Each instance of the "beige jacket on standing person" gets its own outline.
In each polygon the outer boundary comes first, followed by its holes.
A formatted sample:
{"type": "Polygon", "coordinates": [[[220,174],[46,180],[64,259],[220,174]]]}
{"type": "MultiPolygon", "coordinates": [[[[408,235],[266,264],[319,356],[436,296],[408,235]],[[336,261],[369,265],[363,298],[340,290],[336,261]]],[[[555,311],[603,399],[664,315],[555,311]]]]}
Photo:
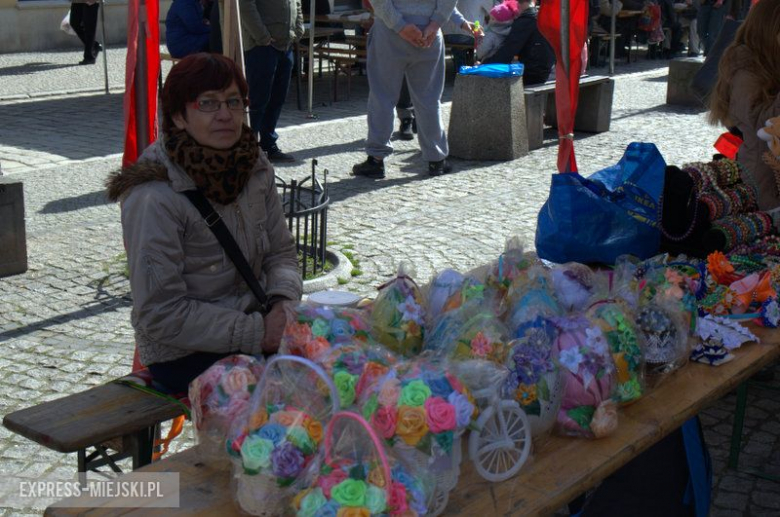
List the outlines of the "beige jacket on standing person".
{"type": "Polygon", "coordinates": [[[246,52],[257,46],[265,46],[270,45],[281,51],[287,51],[294,42],[302,37],[304,32],[303,19],[300,0],[239,0],[239,6],[241,17],[241,26],[243,49],[246,52]]]}
{"type": "MultiPolygon", "coordinates": [[[[142,363],[147,365],[175,360],[195,352],[260,354],[264,333],[264,320],[258,309],[259,304],[194,205],[181,192],[195,188],[195,184],[181,168],[171,162],[159,140],[147,148],[137,163],[110,178],[108,185],[109,199],[121,201],[122,225],[128,258],[133,305],[131,318],[142,363]]],[[[254,172],[238,198],[228,205],[212,204],[222,218],[269,297],[278,296],[293,300],[300,300],[302,289],[295,242],[287,227],[272,167],[261,152],[254,172]]]]}
{"type": "MultiPolygon", "coordinates": [[[[780,194],[774,172],[769,165],[763,161],[763,155],[768,149],[766,143],[757,137],[757,130],[763,127],[769,118],[780,116],[780,92],[776,96],[773,102],[765,105],[757,105],[753,97],[760,89],[762,84],[758,77],[745,69],[738,69],[731,80],[731,91],[729,109],[729,119],[743,134],[744,143],[740,147],[738,152],[737,161],[744,166],[745,174],[744,180],[756,188],[758,195],[759,210],[767,211],[780,207],[780,194]]],[[[738,52],[751,52],[746,48],[739,48],[738,52]]]]}

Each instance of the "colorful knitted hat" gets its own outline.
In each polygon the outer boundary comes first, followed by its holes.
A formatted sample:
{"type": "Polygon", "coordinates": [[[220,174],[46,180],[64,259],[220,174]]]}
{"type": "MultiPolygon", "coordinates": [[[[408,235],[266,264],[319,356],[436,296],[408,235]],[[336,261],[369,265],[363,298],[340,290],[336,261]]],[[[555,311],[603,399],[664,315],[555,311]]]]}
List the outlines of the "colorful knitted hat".
{"type": "Polygon", "coordinates": [[[519,8],[516,0],[505,0],[504,2],[493,7],[490,11],[490,16],[498,22],[508,22],[513,20],[519,13],[519,8]]]}

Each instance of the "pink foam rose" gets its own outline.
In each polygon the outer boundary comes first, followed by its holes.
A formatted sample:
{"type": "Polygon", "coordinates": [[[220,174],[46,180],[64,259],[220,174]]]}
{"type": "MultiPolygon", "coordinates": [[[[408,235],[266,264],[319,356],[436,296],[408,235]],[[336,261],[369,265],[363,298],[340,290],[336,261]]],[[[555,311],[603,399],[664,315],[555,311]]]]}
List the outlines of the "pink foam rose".
{"type": "Polygon", "coordinates": [[[322,490],[327,499],[331,497],[331,492],[332,488],[347,479],[347,474],[339,468],[335,468],[328,476],[320,476],[318,479],[317,484],[322,490]]]}
{"type": "Polygon", "coordinates": [[[371,424],[377,432],[382,438],[389,439],[394,435],[397,421],[397,412],[394,406],[385,406],[380,408],[371,416],[371,424]]]}
{"type": "Polygon", "coordinates": [[[387,406],[394,406],[397,404],[400,394],[401,389],[399,380],[395,378],[390,378],[383,383],[378,396],[378,401],[380,405],[387,406]]]}
{"type": "Polygon", "coordinates": [[[440,397],[430,397],[425,401],[424,406],[426,413],[426,418],[429,429],[434,433],[439,433],[455,429],[457,424],[455,407],[440,397]]]}
{"type": "Polygon", "coordinates": [[[391,515],[395,515],[402,514],[408,510],[407,502],[406,489],[404,485],[398,482],[393,481],[391,485],[390,495],[390,499],[388,503],[391,513],[391,515]]]}
{"type": "Polygon", "coordinates": [[[248,389],[249,385],[256,384],[257,380],[251,371],[243,367],[237,367],[230,370],[227,375],[222,384],[223,389],[227,395],[231,396],[231,398],[235,395],[242,393],[248,393],[248,389]]]}
{"type": "Polygon", "coordinates": [[[242,398],[232,398],[226,410],[222,413],[228,424],[231,422],[235,421],[239,418],[245,416],[249,409],[249,404],[247,400],[242,398]]]}

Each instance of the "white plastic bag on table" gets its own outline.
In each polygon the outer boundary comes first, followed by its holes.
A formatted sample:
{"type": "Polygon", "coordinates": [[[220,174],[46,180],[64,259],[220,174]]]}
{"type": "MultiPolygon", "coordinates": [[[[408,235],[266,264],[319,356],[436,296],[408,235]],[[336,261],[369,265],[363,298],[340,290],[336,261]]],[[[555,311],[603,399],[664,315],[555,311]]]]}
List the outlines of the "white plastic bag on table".
{"type": "Polygon", "coordinates": [[[225,441],[234,421],[242,421],[246,419],[246,414],[249,410],[250,398],[263,371],[265,364],[264,359],[239,354],[227,357],[217,362],[190,383],[188,394],[192,410],[192,418],[196,440],[199,445],[199,452],[206,461],[228,461],[225,450],[225,441]]]}
{"type": "Polygon", "coordinates": [[[434,482],[428,472],[403,463],[387,450],[381,439],[366,421],[357,414],[343,411],[334,415],[326,429],[322,450],[318,459],[307,474],[307,478],[293,499],[289,513],[298,516],[335,515],[374,517],[390,515],[434,515],[431,510],[434,482]]]}
{"type": "Polygon", "coordinates": [[[304,358],[278,355],[267,362],[266,368],[252,396],[250,410],[245,421],[232,429],[227,444],[228,451],[233,460],[236,483],[235,493],[239,506],[249,514],[273,516],[282,514],[296,491],[292,486],[304,473],[314,459],[323,436],[324,427],[339,409],[338,394],[331,380],[321,367],[304,358]]]}

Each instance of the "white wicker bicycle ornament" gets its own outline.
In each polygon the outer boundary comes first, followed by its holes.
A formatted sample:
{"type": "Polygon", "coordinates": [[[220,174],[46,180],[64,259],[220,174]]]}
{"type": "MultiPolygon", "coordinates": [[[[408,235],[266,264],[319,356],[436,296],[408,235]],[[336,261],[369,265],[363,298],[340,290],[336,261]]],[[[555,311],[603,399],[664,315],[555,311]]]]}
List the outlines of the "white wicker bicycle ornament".
{"type": "Polygon", "coordinates": [[[236,425],[227,441],[227,449],[233,460],[235,477],[237,478],[236,499],[243,510],[252,515],[281,515],[294,491],[292,484],[304,473],[315,457],[322,439],[324,426],[339,409],[339,398],[334,384],[321,367],[306,359],[293,356],[278,355],[269,361],[252,397],[250,408],[246,421],[236,425]]]}
{"type": "Polygon", "coordinates": [[[367,422],[360,415],[342,410],[332,418],[326,429],[321,460],[312,478],[307,480],[293,499],[291,510],[296,515],[366,515],[370,516],[415,514],[428,516],[428,506],[434,483],[425,471],[416,471],[387,453],[381,439],[367,422]]]}
{"type": "Polygon", "coordinates": [[[469,456],[480,476],[491,482],[501,482],[517,474],[530,455],[531,449],[531,427],[527,416],[515,400],[501,399],[501,388],[509,371],[503,366],[487,361],[468,361],[457,364],[456,372],[459,378],[469,387],[481,412],[475,424],[477,429],[472,431],[469,437],[469,456]]]}

